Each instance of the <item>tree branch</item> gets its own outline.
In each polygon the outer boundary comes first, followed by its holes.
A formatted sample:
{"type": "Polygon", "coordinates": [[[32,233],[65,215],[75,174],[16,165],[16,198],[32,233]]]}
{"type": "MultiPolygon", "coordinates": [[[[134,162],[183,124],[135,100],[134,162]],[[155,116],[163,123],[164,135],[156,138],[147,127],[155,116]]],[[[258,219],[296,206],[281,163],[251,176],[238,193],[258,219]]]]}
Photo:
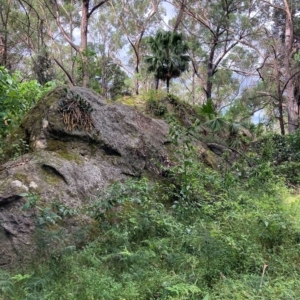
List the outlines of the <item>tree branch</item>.
{"type": "Polygon", "coordinates": [[[261,1],[273,7],[274,8],[275,8],[285,11],[285,8],[279,6],[269,2],[270,1],[262,0],[261,1]]]}
{"type": "Polygon", "coordinates": [[[295,72],[287,81],[284,86],[282,90],[282,95],[285,90],[290,81],[298,74],[300,73],[300,69],[299,71],[295,72]]]}
{"type": "Polygon", "coordinates": [[[70,82],[73,86],[77,86],[76,85],[73,79],[69,73],[59,61],[55,58],[53,58],[54,60],[60,68],[61,68],[68,78],[70,82]]]}
{"type": "Polygon", "coordinates": [[[55,15],[52,11],[48,5],[46,4],[48,9],[55,19],[57,25],[60,31],[64,38],[70,45],[75,51],[80,52],[80,50],[78,46],[73,42],[67,33],[62,26],[59,19],[60,19],[59,7],[58,6],[57,0],[53,1],[53,3],[55,11],[55,15]]]}
{"type": "Polygon", "coordinates": [[[101,6],[110,0],[104,0],[95,5],[94,6],[88,14],[87,16],[88,20],[90,17],[94,12],[95,11],[101,6]]]}

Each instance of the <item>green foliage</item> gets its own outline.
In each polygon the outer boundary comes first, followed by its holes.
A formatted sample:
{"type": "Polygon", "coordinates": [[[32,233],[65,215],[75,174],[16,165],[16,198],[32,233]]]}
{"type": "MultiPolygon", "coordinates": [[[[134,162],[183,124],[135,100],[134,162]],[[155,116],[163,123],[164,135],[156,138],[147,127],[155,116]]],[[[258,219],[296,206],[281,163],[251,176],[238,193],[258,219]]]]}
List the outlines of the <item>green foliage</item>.
{"type": "Polygon", "coordinates": [[[43,87],[36,80],[28,81],[20,81],[20,74],[17,72],[11,75],[9,73],[4,67],[0,67],[0,138],[4,138],[10,133],[13,128],[19,124],[23,116],[40,98],[44,93],[54,88],[54,84],[50,82],[43,87]]]}
{"type": "Polygon", "coordinates": [[[277,134],[271,134],[265,137],[261,140],[257,146],[261,149],[262,159],[266,161],[270,161],[274,167],[275,172],[280,175],[284,177],[289,183],[294,184],[299,184],[299,178],[298,171],[300,164],[300,131],[298,130],[293,133],[285,136],[277,134]]]}
{"type": "MultiPolygon", "coordinates": [[[[174,116],[169,115],[170,139],[177,148],[172,167],[165,170],[166,177],[158,184],[143,178],[116,183],[104,189],[84,206],[84,212],[93,220],[89,226],[85,225],[85,240],[83,244],[70,243],[60,247],[61,233],[56,230],[46,232],[47,228],[58,227],[62,218],[76,216],[79,212],[58,202],[49,207],[43,207],[35,195],[27,195],[27,202],[22,209],[34,209],[37,218],[39,249],[45,258],[43,263],[27,269],[24,274],[6,275],[5,289],[0,289],[5,299],[81,299],[146,300],[247,299],[298,299],[300,295],[299,265],[300,207],[300,198],[290,193],[273,164],[274,155],[280,153],[284,157],[290,157],[279,149],[269,147],[274,141],[271,137],[261,144],[261,150],[246,154],[230,165],[225,153],[218,172],[199,163],[198,155],[193,146],[194,138],[199,127],[199,121],[188,127],[182,127],[174,116]]],[[[292,150],[297,148],[298,137],[287,137],[292,150]]]]}
{"type": "Polygon", "coordinates": [[[0,162],[4,161],[8,158],[9,158],[14,160],[25,154],[29,152],[29,146],[27,142],[24,138],[20,138],[20,136],[18,133],[14,133],[7,136],[9,137],[5,139],[0,147],[0,162]]]}
{"type": "Polygon", "coordinates": [[[210,121],[214,116],[215,118],[215,111],[213,101],[210,99],[203,104],[202,105],[199,110],[200,113],[206,116],[210,121]]]}
{"type": "Polygon", "coordinates": [[[26,81],[22,81],[21,78],[20,73],[16,72],[11,75],[4,67],[0,67],[0,137],[1,141],[0,150],[0,162],[8,157],[15,158],[28,152],[29,148],[26,140],[24,140],[24,136],[20,136],[15,130],[20,123],[24,115],[41,97],[45,93],[53,89],[55,86],[54,82],[49,82],[42,86],[36,80],[26,81]]]}
{"type": "Polygon", "coordinates": [[[88,65],[89,76],[90,78],[89,87],[106,98],[112,100],[116,100],[121,96],[130,94],[128,85],[126,81],[129,79],[128,75],[109,57],[102,53],[99,54],[99,48],[103,47],[103,45],[90,44],[88,49],[86,49],[83,53],[84,62],[81,57],[76,56],[72,59],[77,65],[77,81],[81,83],[82,79],[83,63],[88,65]]]}
{"type": "Polygon", "coordinates": [[[215,118],[206,122],[205,125],[210,128],[213,132],[217,132],[222,130],[223,128],[224,130],[224,126],[227,125],[225,119],[221,117],[216,117],[218,118],[215,118]]]}
{"type": "MultiPolygon", "coordinates": [[[[177,185],[185,175],[190,178],[190,184],[197,183],[206,188],[201,189],[194,187],[200,192],[188,197],[180,193],[174,202],[174,192],[169,185],[152,183],[145,179],[128,181],[125,185],[117,183],[100,193],[98,201],[93,201],[87,208],[87,212],[95,221],[98,233],[94,240],[80,250],[75,251],[74,246],[59,253],[53,253],[51,261],[34,270],[31,276],[16,282],[16,276],[11,277],[10,282],[14,282],[13,293],[5,291],[6,299],[22,299],[27,296],[43,299],[159,299],[163,300],[200,299],[242,299],[247,295],[252,299],[279,299],[285,295],[297,300],[300,290],[293,288],[299,284],[299,272],[295,266],[299,260],[299,251],[298,246],[300,206],[297,199],[292,203],[284,202],[288,193],[266,165],[253,169],[247,180],[248,184],[236,180],[231,182],[231,189],[222,189],[223,175],[201,167],[202,177],[194,160],[184,173],[180,173],[177,166],[171,171],[180,175],[177,185]],[[269,264],[266,273],[262,276],[262,269],[265,263],[269,264]],[[201,205],[191,205],[191,201],[201,205]],[[192,167],[197,171],[191,172],[192,167]]],[[[183,164],[191,153],[186,152],[183,164]]],[[[62,205],[57,204],[58,211],[63,210],[62,205]]]]}
{"type": "Polygon", "coordinates": [[[295,57],[293,57],[296,62],[300,62],[300,52],[298,52],[293,56],[295,57]]]}
{"type": "Polygon", "coordinates": [[[24,193],[20,195],[27,198],[27,202],[23,205],[22,210],[27,210],[32,209],[34,212],[35,217],[36,225],[41,227],[46,226],[50,224],[55,225],[58,220],[61,220],[61,217],[52,210],[52,208],[48,207],[42,207],[37,205],[39,198],[37,195],[24,193]]]}
{"type": "Polygon", "coordinates": [[[43,48],[43,50],[36,54],[33,58],[33,68],[32,68],[35,74],[35,76],[39,84],[44,85],[49,82],[53,80],[54,78],[53,70],[52,69],[53,67],[51,63],[51,59],[49,58],[49,54],[47,50],[43,48]]]}
{"type": "Polygon", "coordinates": [[[2,300],[1,295],[11,295],[13,291],[13,283],[10,277],[9,273],[6,272],[0,269],[0,300],[1,298],[2,300]]]}
{"type": "Polygon", "coordinates": [[[158,117],[160,116],[164,116],[167,112],[167,109],[166,104],[164,104],[161,100],[165,97],[156,91],[152,90],[149,90],[145,96],[146,102],[146,111],[151,114],[158,117]]]}
{"type": "Polygon", "coordinates": [[[200,123],[200,120],[204,120],[204,118],[200,111],[200,108],[197,106],[193,106],[186,102],[181,100],[180,98],[172,94],[157,90],[150,90],[141,94],[141,98],[145,103],[145,112],[155,117],[162,117],[168,120],[170,115],[174,116],[178,122],[182,125],[187,127],[196,122],[200,123]]]}
{"type": "Polygon", "coordinates": [[[286,161],[293,161],[300,162],[300,132],[299,130],[291,134],[284,136],[276,134],[270,135],[263,139],[261,143],[262,143],[263,154],[265,158],[270,160],[275,159],[279,163],[286,161]]]}
{"type": "Polygon", "coordinates": [[[176,78],[180,76],[183,72],[187,71],[189,65],[190,57],[186,54],[188,50],[188,45],[184,42],[183,35],[179,33],[175,32],[167,31],[158,31],[155,37],[148,37],[148,44],[152,53],[152,56],[147,56],[145,59],[146,64],[148,65],[147,72],[154,73],[154,76],[157,81],[161,80],[166,81],[167,87],[167,92],[169,92],[169,83],[172,78],[176,78]]]}

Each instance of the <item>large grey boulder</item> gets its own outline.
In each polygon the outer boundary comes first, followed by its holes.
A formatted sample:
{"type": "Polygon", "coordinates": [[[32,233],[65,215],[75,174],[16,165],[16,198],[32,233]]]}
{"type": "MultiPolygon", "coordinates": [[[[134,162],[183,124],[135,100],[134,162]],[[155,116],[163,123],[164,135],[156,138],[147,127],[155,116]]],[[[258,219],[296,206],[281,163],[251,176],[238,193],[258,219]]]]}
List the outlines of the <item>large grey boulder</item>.
{"type": "Polygon", "coordinates": [[[161,165],[168,166],[169,162],[168,153],[168,126],[165,121],[148,117],[128,106],[117,103],[109,104],[100,96],[88,89],[77,87],[67,89],[58,88],[43,98],[25,117],[21,125],[21,131],[29,145],[30,152],[13,161],[9,161],[0,167],[0,267],[6,266],[23,258],[25,254],[31,255],[34,227],[32,212],[20,210],[25,202],[24,193],[38,195],[41,207],[46,206],[51,202],[57,201],[66,206],[74,208],[79,207],[87,200],[92,201],[99,191],[112,182],[123,180],[129,177],[138,177],[145,174],[151,177],[160,176],[161,165]],[[73,120],[68,113],[69,105],[77,105],[79,101],[84,110],[73,110],[73,120]]]}

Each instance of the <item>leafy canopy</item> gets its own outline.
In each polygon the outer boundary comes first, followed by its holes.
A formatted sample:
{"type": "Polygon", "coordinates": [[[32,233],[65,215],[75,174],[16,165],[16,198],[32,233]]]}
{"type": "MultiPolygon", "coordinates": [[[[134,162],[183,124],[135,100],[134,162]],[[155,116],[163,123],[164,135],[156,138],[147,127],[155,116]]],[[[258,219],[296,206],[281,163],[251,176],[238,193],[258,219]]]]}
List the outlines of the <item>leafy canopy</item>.
{"type": "Polygon", "coordinates": [[[167,31],[158,31],[156,35],[148,38],[148,43],[152,56],[146,56],[145,61],[148,66],[147,72],[154,73],[154,76],[157,81],[157,88],[158,86],[158,81],[161,80],[166,81],[167,87],[167,92],[169,92],[169,83],[172,78],[177,78],[184,72],[188,70],[190,58],[187,54],[188,49],[188,45],[184,41],[183,35],[179,33],[175,32],[167,31]]]}

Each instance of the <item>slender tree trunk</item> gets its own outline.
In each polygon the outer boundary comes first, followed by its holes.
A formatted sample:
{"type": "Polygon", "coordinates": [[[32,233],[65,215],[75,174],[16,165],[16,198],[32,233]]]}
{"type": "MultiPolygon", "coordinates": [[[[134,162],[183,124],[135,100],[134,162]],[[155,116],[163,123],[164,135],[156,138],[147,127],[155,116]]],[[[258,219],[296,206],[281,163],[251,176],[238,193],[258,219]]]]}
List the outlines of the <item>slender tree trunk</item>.
{"type": "Polygon", "coordinates": [[[192,103],[194,106],[196,101],[195,100],[195,79],[196,79],[195,77],[196,75],[194,71],[192,74],[192,103]]]}
{"type": "Polygon", "coordinates": [[[82,75],[83,79],[82,84],[83,87],[87,87],[89,82],[88,65],[87,48],[87,44],[88,24],[88,20],[89,4],[89,0],[83,0],[82,2],[82,6],[81,27],[81,42],[80,53],[82,61],[82,75]]]}
{"type": "MultiPolygon", "coordinates": [[[[70,23],[69,21],[70,32],[69,32],[71,40],[73,40],[73,13],[74,12],[70,13],[70,23]]],[[[72,62],[71,65],[71,69],[70,67],[71,71],[70,72],[73,79],[75,78],[74,73],[74,63],[72,62]]],[[[74,51],[73,47],[70,47],[70,52],[71,60],[71,62],[73,58],[74,52],[74,51]]],[[[71,5],[74,5],[73,0],[72,0],[71,5]]]]}
{"type": "Polygon", "coordinates": [[[218,42],[214,41],[214,45],[211,50],[210,53],[207,68],[207,79],[205,92],[206,94],[206,99],[207,101],[211,99],[212,97],[213,79],[214,74],[215,74],[214,62],[215,50],[218,42]]]}
{"type": "Polygon", "coordinates": [[[293,84],[292,82],[288,84],[287,89],[287,103],[288,123],[288,127],[289,133],[292,133],[299,127],[298,116],[297,112],[298,106],[294,97],[293,90],[293,84]]]}
{"type": "Polygon", "coordinates": [[[139,73],[139,69],[138,65],[136,65],[135,70],[135,77],[134,81],[135,93],[137,95],[139,95],[139,81],[138,77],[139,73]]]}
{"type": "MultiPolygon", "coordinates": [[[[2,64],[5,68],[10,69],[8,63],[8,34],[6,33],[4,35],[3,44],[4,46],[2,56],[2,64]]],[[[6,31],[6,27],[5,30],[6,31]]]]}
{"type": "Polygon", "coordinates": [[[279,119],[281,134],[284,135],[285,135],[284,119],[283,114],[283,102],[282,95],[280,95],[279,100],[278,108],[279,112],[279,119]]]}
{"type": "Polygon", "coordinates": [[[101,74],[102,72],[101,79],[101,85],[102,93],[107,100],[108,98],[108,94],[107,77],[107,70],[106,59],[106,55],[105,52],[102,56],[102,69],[101,74]]]}
{"type": "Polygon", "coordinates": [[[159,86],[159,79],[155,77],[154,80],[155,90],[158,90],[159,86]]]}
{"type": "Polygon", "coordinates": [[[170,82],[170,78],[167,77],[166,81],[167,91],[168,95],[169,93],[169,88],[170,82]]]}
{"type": "Polygon", "coordinates": [[[1,21],[4,28],[3,30],[4,32],[3,36],[1,36],[1,50],[0,48],[1,54],[1,63],[5,68],[10,69],[11,66],[10,65],[8,61],[8,37],[9,35],[8,30],[8,26],[9,16],[11,11],[10,6],[11,8],[11,0],[9,0],[6,5],[5,7],[6,11],[3,10],[3,6],[5,5],[2,5],[0,13],[1,13],[1,21]]]}
{"type": "MultiPolygon", "coordinates": [[[[139,95],[139,77],[138,79],[139,73],[140,55],[140,39],[134,43],[129,39],[128,39],[134,50],[135,56],[135,81],[134,79],[135,93],[137,95],[139,95]]],[[[142,38],[142,35],[141,36],[142,38]]]]}
{"type": "Polygon", "coordinates": [[[284,0],[284,4],[286,16],[285,29],[285,38],[284,49],[285,57],[284,61],[285,67],[285,79],[287,83],[286,88],[287,107],[288,123],[288,129],[289,133],[294,132],[298,127],[298,118],[297,111],[298,107],[297,102],[294,95],[294,80],[292,77],[291,63],[293,47],[294,38],[293,37],[293,25],[292,14],[287,0],[284,0]]]}
{"type": "Polygon", "coordinates": [[[281,133],[283,135],[285,135],[284,119],[283,112],[283,92],[281,86],[280,78],[281,74],[278,62],[278,56],[276,51],[274,47],[273,49],[274,55],[274,75],[276,83],[277,89],[278,106],[279,114],[279,121],[281,133]]]}

